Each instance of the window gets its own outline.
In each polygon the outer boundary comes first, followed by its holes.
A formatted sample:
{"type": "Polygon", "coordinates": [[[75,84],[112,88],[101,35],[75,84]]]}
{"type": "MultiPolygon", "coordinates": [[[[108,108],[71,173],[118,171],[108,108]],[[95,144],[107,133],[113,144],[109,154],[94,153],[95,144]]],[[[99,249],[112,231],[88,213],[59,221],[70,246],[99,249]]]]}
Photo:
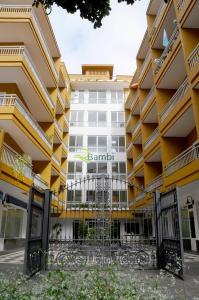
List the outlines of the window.
{"type": "Polygon", "coordinates": [[[111,112],[111,127],[124,127],[124,113],[122,112],[113,111],[115,112],[111,112]]]}
{"type": "Polygon", "coordinates": [[[92,163],[88,163],[87,166],[87,173],[92,174],[106,174],[107,172],[107,163],[102,163],[90,162],[92,163]]]}
{"type": "Polygon", "coordinates": [[[68,190],[67,195],[67,202],[81,202],[82,198],[82,191],[80,190],[74,190],[70,189],[72,190],[68,190]]]}
{"type": "Polygon", "coordinates": [[[86,201],[89,202],[95,202],[95,198],[96,192],[91,190],[89,190],[88,192],[87,190],[86,197],[86,201]]]}
{"type": "Polygon", "coordinates": [[[123,104],[124,100],[123,99],[123,92],[121,91],[111,90],[111,103],[116,104],[123,104]]]}
{"type": "Polygon", "coordinates": [[[88,114],[88,126],[91,127],[105,127],[106,125],[107,120],[106,116],[106,112],[102,111],[103,112],[89,111],[88,114]]]}
{"type": "Polygon", "coordinates": [[[71,111],[71,118],[70,125],[73,127],[80,127],[78,126],[82,127],[83,126],[84,116],[84,111],[71,111]]]}
{"type": "Polygon", "coordinates": [[[82,90],[78,91],[72,91],[71,98],[71,103],[76,104],[84,103],[84,91],[82,90]]]}
{"type": "Polygon", "coordinates": [[[82,162],[77,161],[75,162],[68,162],[68,179],[74,179],[82,176],[82,162]]]}
{"type": "Polygon", "coordinates": [[[125,152],[125,137],[123,136],[112,136],[111,147],[112,145],[112,152],[125,152]]]}
{"type": "Polygon", "coordinates": [[[79,148],[83,147],[83,136],[70,136],[69,141],[69,151],[73,152],[77,152],[79,149],[79,148]]]}
{"type": "Polygon", "coordinates": [[[121,174],[126,175],[126,166],[125,162],[112,162],[112,174],[115,175],[121,174]]]}
{"type": "Polygon", "coordinates": [[[88,136],[88,147],[89,151],[94,152],[107,152],[107,137],[105,136],[88,136]]]}
{"type": "Polygon", "coordinates": [[[127,201],[127,191],[125,190],[113,190],[112,193],[112,201],[113,205],[115,203],[126,203],[127,201]]]}
{"type": "Polygon", "coordinates": [[[106,90],[90,90],[89,92],[89,96],[88,103],[91,104],[103,104],[107,103],[106,90]]]}

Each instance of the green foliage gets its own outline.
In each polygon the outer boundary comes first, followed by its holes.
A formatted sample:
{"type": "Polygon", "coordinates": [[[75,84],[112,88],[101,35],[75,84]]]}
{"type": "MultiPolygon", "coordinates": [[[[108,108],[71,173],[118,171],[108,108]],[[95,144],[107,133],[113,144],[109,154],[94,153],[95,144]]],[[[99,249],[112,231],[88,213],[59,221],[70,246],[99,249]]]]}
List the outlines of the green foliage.
{"type": "MultiPolygon", "coordinates": [[[[83,0],[85,1],[79,0],[33,0],[33,5],[39,6],[37,5],[41,4],[44,5],[46,9],[51,9],[52,5],[56,4],[64,9],[69,13],[73,14],[77,11],[79,11],[81,17],[88,20],[94,24],[94,28],[101,27],[102,23],[102,19],[110,14],[111,8],[110,4],[110,0],[83,0]]],[[[119,4],[121,2],[125,2],[129,5],[131,5],[140,0],[118,0],[119,4]]],[[[164,0],[166,3],[170,0],[164,0]]]]}
{"type": "Polygon", "coordinates": [[[104,270],[96,268],[89,271],[69,272],[65,272],[60,270],[56,270],[49,272],[45,275],[37,275],[32,279],[28,280],[24,277],[17,274],[11,274],[9,277],[4,274],[0,275],[0,300],[83,300],[180,300],[185,299],[182,295],[182,291],[175,288],[175,279],[170,275],[161,274],[151,276],[143,276],[135,271],[130,272],[132,273],[118,271],[115,266],[104,270]]]}

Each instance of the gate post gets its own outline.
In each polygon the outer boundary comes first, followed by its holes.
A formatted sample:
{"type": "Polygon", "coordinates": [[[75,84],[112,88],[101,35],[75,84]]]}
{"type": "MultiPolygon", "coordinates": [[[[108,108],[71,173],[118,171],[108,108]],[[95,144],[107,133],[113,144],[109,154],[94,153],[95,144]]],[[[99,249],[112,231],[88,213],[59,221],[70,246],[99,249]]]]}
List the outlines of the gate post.
{"type": "Polygon", "coordinates": [[[160,246],[161,242],[160,229],[160,219],[159,221],[160,215],[160,193],[157,189],[154,193],[154,198],[155,216],[155,223],[156,241],[156,250],[157,264],[157,268],[159,269],[161,268],[160,259],[160,246]]]}

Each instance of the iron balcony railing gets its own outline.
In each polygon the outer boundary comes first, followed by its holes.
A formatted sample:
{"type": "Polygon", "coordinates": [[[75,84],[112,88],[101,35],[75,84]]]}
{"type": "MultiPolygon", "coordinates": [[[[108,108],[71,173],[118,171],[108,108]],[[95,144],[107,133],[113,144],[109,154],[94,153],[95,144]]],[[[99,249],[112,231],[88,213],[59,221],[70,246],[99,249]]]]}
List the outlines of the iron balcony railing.
{"type": "Polygon", "coordinates": [[[144,198],[146,194],[146,192],[142,192],[135,197],[135,201],[138,201],[144,198]]]}
{"type": "Polygon", "coordinates": [[[51,98],[50,97],[46,87],[43,82],[40,78],[38,74],[37,70],[33,63],[31,58],[27,50],[24,46],[0,46],[0,56],[7,55],[22,55],[31,69],[40,87],[43,91],[50,106],[53,110],[55,107],[55,106],[51,98]]]}
{"type": "Polygon", "coordinates": [[[62,139],[63,145],[65,150],[68,151],[68,143],[67,143],[63,140],[62,139]]]}
{"type": "Polygon", "coordinates": [[[170,51],[172,50],[172,47],[175,42],[176,41],[179,34],[179,30],[177,26],[176,27],[173,32],[169,40],[168,44],[165,48],[162,54],[158,60],[157,66],[155,70],[155,74],[157,74],[161,68],[170,51]]]}
{"type": "Polygon", "coordinates": [[[152,26],[150,34],[150,37],[151,39],[154,35],[158,26],[160,20],[163,7],[165,3],[165,1],[163,0],[161,0],[159,8],[155,19],[152,26]]]}
{"type": "Polygon", "coordinates": [[[128,178],[132,177],[134,173],[134,170],[130,171],[129,170],[127,177],[128,178]]]}
{"type": "Polygon", "coordinates": [[[65,102],[60,92],[58,90],[58,97],[60,101],[64,108],[65,108],[65,102]]]}
{"type": "Polygon", "coordinates": [[[66,115],[64,115],[64,118],[65,122],[69,128],[69,121],[66,115]]]}
{"type": "Polygon", "coordinates": [[[67,201],[66,206],[67,209],[76,210],[95,210],[93,211],[100,210],[105,210],[124,209],[128,209],[128,205],[127,202],[112,202],[111,204],[104,207],[103,205],[97,204],[93,201],[82,202],[78,201],[79,202],[73,201],[67,201]]]}
{"type": "Polygon", "coordinates": [[[140,73],[139,76],[139,81],[140,79],[143,75],[145,70],[145,68],[148,64],[151,57],[150,54],[151,53],[150,48],[147,53],[144,61],[141,67],[140,73]]]}
{"type": "Polygon", "coordinates": [[[154,95],[155,91],[155,87],[153,86],[144,100],[142,106],[142,113],[147,106],[149,102],[150,102],[154,95]]]}
{"type": "Polygon", "coordinates": [[[30,179],[32,179],[32,165],[22,156],[16,152],[16,151],[6,144],[3,144],[1,151],[1,161],[7,165],[13,168],[14,173],[15,171],[21,175],[26,177],[30,179]]]}
{"type": "Polygon", "coordinates": [[[60,125],[56,119],[55,120],[55,126],[59,133],[62,134],[62,129],[60,125]]]}
{"type": "Polygon", "coordinates": [[[144,144],[144,150],[152,144],[159,135],[159,127],[157,127],[149,137],[144,144]]]}
{"type": "Polygon", "coordinates": [[[33,181],[34,186],[42,190],[48,189],[48,185],[46,181],[42,179],[40,175],[38,174],[32,173],[33,181]]]}
{"type": "Polygon", "coordinates": [[[67,176],[66,175],[66,171],[65,173],[62,169],[60,172],[63,177],[67,176]]]}
{"type": "Polygon", "coordinates": [[[32,6],[30,5],[9,5],[1,4],[0,7],[0,12],[4,13],[6,12],[10,14],[17,13],[26,13],[31,14],[31,18],[37,33],[39,37],[46,54],[51,67],[51,68],[55,74],[56,77],[58,77],[58,73],[54,64],[51,53],[50,51],[42,30],[39,24],[39,22],[32,6]]]}
{"type": "Polygon", "coordinates": [[[179,0],[177,4],[177,8],[179,12],[182,11],[187,1],[188,0],[179,0]]]}
{"type": "Polygon", "coordinates": [[[139,120],[136,124],[133,130],[133,134],[136,134],[140,128],[141,126],[141,120],[139,120]]]}
{"type": "Polygon", "coordinates": [[[128,127],[130,121],[132,116],[131,117],[131,113],[128,117],[128,118],[126,122],[126,127],[128,127]]]}
{"type": "Polygon", "coordinates": [[[130,142],[127,146],[127,152],[128,152],[132,149],[133,145],[133,142],[131,140],[130,142]]]}
{"type": "Polygon", "coordinates": [[[141,154],[135,159],[134,163],[134,167],[136,167],[143,159],[143,155],[141,154]]]}
{"type": "Polygon", "coordinates": [[[162,174],[158,176],[154,179],[147,185],[146,190],[148,192],[150,192],[157,189],[158,188],[163,184],[163,179],[162,174]]]}
{"type": "Polygon", "coordinates": [[[135,103],[136,103],[139,91],[138,93],[138,90],[137,90],[132,97],[132,102],[130,108],[131,112],[133,108],[135,103]]]}
{"type": "Polygon", "coordinates": [[[188,59],[188,64],[191,70],[192,69],[199,63],[199,42],[193,51],[190,55],[188,59]]]}
{"type": "Polygon", "coordinates": [[[60,165],[60,161],[58,159],[55,155],[56,154],[52,154],[52,158],[55,163],[59,165],[60,165]]]}
{"type": "Polygon", "coordinates": [[[160,114],[160,121],[163,122],[171,112],[176,104],[180,101],[187,92],[189,88],[189,83],[187,77],[185,80],[172,97],[166,105],[160,114]]]}
{"type": "Polygon", "coordinates": [[[176,171],[184,167],[195,160],[199,159],[199,142],[196,142],[198,143],[194,144],[179,155],[171,161],[169,162],[165,168],[165,175],[168,176],[175,172],[176,171]]]}
{"type": "Polygon", "coordinates": [[[29,112],[25,106],[22,102],[18,97],[18,96],[14,94],[10,94],[8,95],[0,95],[0,106],[13,106],[17,108],[21,113],[23,116],[34,129],[37,133],[48,146],[51,147],[51,142],[49,138],[48,138],[46,134],[39,125],[38,123],[29,112]]]}

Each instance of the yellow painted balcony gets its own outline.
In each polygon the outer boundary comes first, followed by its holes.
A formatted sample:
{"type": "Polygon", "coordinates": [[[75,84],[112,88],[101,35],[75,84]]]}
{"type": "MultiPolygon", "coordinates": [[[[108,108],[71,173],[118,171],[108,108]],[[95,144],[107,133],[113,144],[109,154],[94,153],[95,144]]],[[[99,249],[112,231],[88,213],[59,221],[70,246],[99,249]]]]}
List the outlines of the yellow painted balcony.
{"type": "Polygon", "coordinates": [[[126,149],[127,153],[131,151],[133,146],[133,142],[131,140],[129,144],[128,143],[126,149]]]}
{"type": "Polygon", "coordinates": [[[64,132],[68,132],[69,130],[69,121],[66,115],[64,115],[64,125],[63,130],[64,132]]]}
{"type": "Polygon", "coordinates": [[[143,112],[147,107],[154,97],[155,93],[155,87],[153,86],[146,97],[145,98],[142,104],[141,111],[143,112]]]}
{"type": "Polygon", "coordinates": [[[161,187],[163,183],[163,179],[162,174],[160,175],[155,178],[148,184],[147,183],[146,190],[148,192],[155,191],[157,189],[161,187]]]}
{"type": "Polygon", "coordinates": [[[163,123],[167,117],[171,114],[178,102],[185,96],[189,89],[189,83],[187,77],[185,80],[179,88],[166,105],[160,114],[160,122],[163,123]]]}
{"type": "Polygon", "coordinates": [[[138,155],[138,156],[134,161],[134,167],[137,167],[139,164],[143,162],[143,154],[142,154],[138,155]]]}
{"type": "Polygon", "coordinates": [[[136,124],[133,130],[133,135],[135,136],[141,128],[141,120],[139,120],[136,124]]]}
{"type": "Polygon", "coordinates": [[[193,162],[197,160],[199,160],[199,142],[197,142],[176,157],[165,166],[165,176],[168,176],[179,170],[193,162]]]}
{"type": "Polygon", "coordinates": [[[38,107],[46,121],[50,120],[50,115],[48,114],[54,115],[55,106],[52,100],[44,83],[41,79],[38,71],[34,64],[30,55],[25,46],[0,46],[0,79],[2,83],[6,83],[15,82],[19,87],[23,95],[27,100],[31,102],[32,107],[31,107],[33,111],[38,113],[38,107]]]}
{"type": "Polygon", "coordinates": [[[58,171],[59,171],[60,167],[60,160],[55,156],[57,155],[53,154],[52,157],[53,164],[58,171]]]}
{"type": "Polygon", "coordinates": [[[141,80],[144,74],[149,63],[151,59],[151,50],[149,49],[147,53],[144,61],[141,67],[139,77],[139,81],[141,80]]]}
{"type": "Polygon", "coordinates": [[[148,138],[145,142],[143,146],[143,149],[146,150],[149,146],[153,144],[154,141],[158,138],[160,133],[159,128],[160,127],[157,127],[148,138]]]}
{"type": "MultiPolygon", "coordinates": [[[[23,39],[23,42],[28,48],[36,66],[40,71],[42,78],[48,87],[56,87],[56,83],[58,79],[58,73],[55,66],[52,56],[53,53],[52,48],[53,42],[49,45],[44,34],[44,30],[41,25],[37,16],[42,13],[40,9],[40,12],[35,10],[35,8],[30,5],[11,5],[1,4],[0,9],[0,28],[1,34],[1,42],[6,43],[14,42],[17,43],[21,43],[23,39]]],[[[43,12],[43,16],[46,20],[45,12],[43,12]]]]}
{"type": "Polygon", "coordinates": [[[38,160],[44,159],[43,153],[50,155],[51,150],[51,146],[52,148],[51,142],[49,138],[39,125],[38,123],[30,113],[22,102],[17,95],[0,95],[0,127],[10,134],[12,136],[25,152],[31,155],[33,159],[38,160]]]}
{"type": "Polygon", "coordinates": [[[190,73],[191,81],[193,81],[199,73],[199,42],[192,52],[188,58],[188,64],[191,74],[190,73]]]}
{"type": "Polygon", "coordinates": [[[41,174],[38,174],[32,173],[33,180],[33,184],[35,187],[41,189],[39,190],[43,190],[48,189],[48,185],[46,181],[42,179],[43,178],[39,175],[41,174]]]}
{"type": "Polygon", "coordinates": [[[58,133],[61,138],[62,136],[63,131],[58,121],[55,119],[55,128],[58,133]]]}
{"type": "Polygon", "coordinates": [[[65,106],[65,102],[64,99],[59,91],[59,89],[57,93],[58,97],[58,98],[63,110],[64,110],[66,105],[65,106]]]}
{"type": "Polygon", "coordinates": [[[159,25],[164,13],[166,6],[164,0],[161,0],[160,3],[159,8],[154,21],[150,31],[149,37],[151,41],[153,40],[155,36],[159,25]]]}
{"type": "Polygon", "coordinates": [[[130,111],[133,111],[137,102],[139,93],[138,90],[137,90],[132,97],[130,109],[130,111]]]}

